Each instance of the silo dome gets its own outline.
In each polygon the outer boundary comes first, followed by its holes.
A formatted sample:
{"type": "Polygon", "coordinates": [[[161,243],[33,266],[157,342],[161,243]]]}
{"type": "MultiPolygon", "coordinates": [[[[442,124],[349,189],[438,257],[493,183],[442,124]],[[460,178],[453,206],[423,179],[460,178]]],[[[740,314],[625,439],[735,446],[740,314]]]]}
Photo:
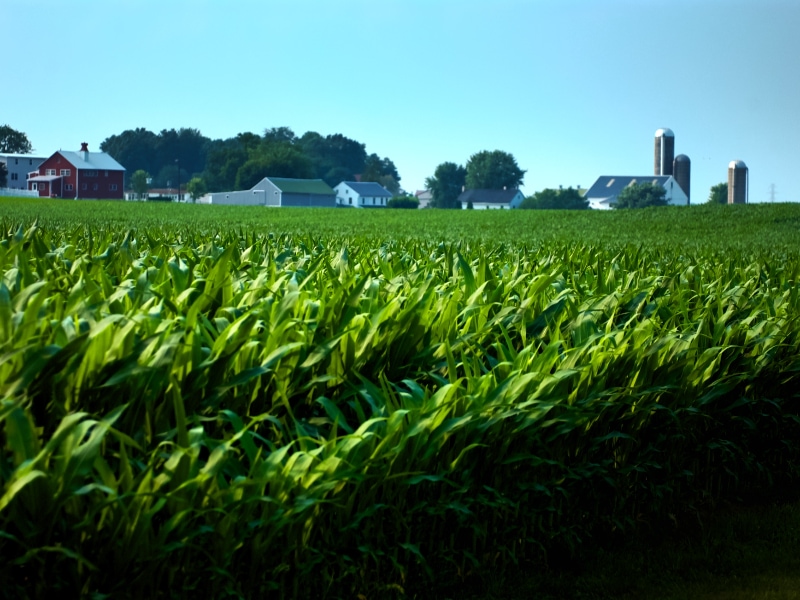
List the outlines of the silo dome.
{"type": "Polygon", "coordinates": [[[668,128],[661,128],[656,131],[655,136],[658,137],[674,137],[674,134],[672,130],[668,128]]]}
{"type": "Polygon", "coordinates": [[[681,154],[677,156],[674,158],[675,162],[691,162],[689,157],[685,154],[681,154]]]}
{"type": "Polygon", "coordinates": [[[740,169],[747,168],[746,164],[741,160],[734,160],[729,163],[729,169],[740,169]]]}

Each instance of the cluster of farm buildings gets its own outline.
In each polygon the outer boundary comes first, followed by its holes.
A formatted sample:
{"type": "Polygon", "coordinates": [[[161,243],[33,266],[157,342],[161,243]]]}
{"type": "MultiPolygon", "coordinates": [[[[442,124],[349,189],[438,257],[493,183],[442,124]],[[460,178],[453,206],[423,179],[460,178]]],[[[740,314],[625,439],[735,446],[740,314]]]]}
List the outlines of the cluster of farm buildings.
{"type": "MultiPolygon", "coordinates": [[[[105,152],[89,152],[87,143],[83,143],[79,151],[58,151],[48,157],[35,157],[27,155],[0,155],[0,162],[5,163],[8,174],[8,191],[16,195],[76,199],[141,199],[133,192],[124,190],[125,168],[105,152]]],[[[327,207],[386,208],[393,194],[375,182],[343,181],[332,188],[321,179],[297,179],[265,177],[248,190],[209,193],[198,199],[198,203],[224,205],[253,205],[275,207],[327,207]]],[[[685,155],[674,156],[675,138],[671,129],[658,129],[655,136],[654,174],[639,176],[601,176],[583,194],[592,209],[612,209],[619,194],[627,187],[636,183],[651,183],[664,187],[667,203],[674,205],[689,205],[691,160],[685,155]]],[[[485,209],[517,208],[525,197],[519,189],[464,189],[458,199],[462,208],[485,209]]],[[[728,170],[728,204],[747,203],[748,169],[741,160],[730,162],[728,170]]],[[[146,197],[160,196],[181,202],[188,201],[188,195],[178,187],[170,190],[150,190],[146,197]]],[[[416,193],[421,208],[427,207],[432,199],[430,191],[422,190],[416,193]]]]}

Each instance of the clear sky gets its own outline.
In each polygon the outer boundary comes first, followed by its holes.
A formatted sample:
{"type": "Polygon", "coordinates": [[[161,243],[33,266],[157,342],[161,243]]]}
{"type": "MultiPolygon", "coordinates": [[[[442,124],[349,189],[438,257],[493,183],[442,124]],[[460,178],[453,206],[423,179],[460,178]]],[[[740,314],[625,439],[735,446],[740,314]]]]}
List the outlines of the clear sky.
{"type": "Polygon", "coordinates": [[[712,185],[726,180],[729,161],[743,159],[750,169],[750,200],[769,201],[773,183],[776,201],[800,201],[797,181],[800,149],[800,0],[224,0],[0,0],[0,45],[5,51],[0,83],[0,121],[26,133],[38,154],[48,155],[59,148],[77,150],[84,140],[95,151],[106,137],[139,126],[157,132],[166,128],[193,127],[212,139],[288,125],[296,132],[340,133],[366,144],[366,150],[394,160],[406,191],[421,189],[438,164],[449,160],[463,165],[474,152],[498,149],[512,153],[526,173],[523,191],[528,194],[547,187],[589,185],[600,175],[650,175],[653,171],[653,140],[656,129],[669,126],[675,133],[676,151],[692,158],[692,202],[705,202],[712,185]]]}

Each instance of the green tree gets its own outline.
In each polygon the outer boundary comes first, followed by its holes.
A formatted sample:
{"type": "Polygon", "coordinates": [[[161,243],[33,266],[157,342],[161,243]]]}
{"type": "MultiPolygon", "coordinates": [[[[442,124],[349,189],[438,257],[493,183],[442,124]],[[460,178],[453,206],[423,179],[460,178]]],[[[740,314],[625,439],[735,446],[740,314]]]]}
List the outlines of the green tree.
{"type": "Polygon", "coordinates": [[[525,170],[520,169],[512,154],[498,150],[493,151],[481,151],[471,156],[466,165],[466,178],[465,182],[468,189],[493,189],[518,188],[523,182],[525,170]]]}
{"type": "Polygon", "coordinates": [[[450,162],[446,162],[437,166],[433,176],[426,178],[425,184],[427,189],[431,191],[432,197],[430,206],[436,208],[445,208],[460,209],[461,206],[457,199],[465,187],[466,170],[463,166],[450,162]]]}
{"type": "Polygon", "coordinates": [[[334,134],[323,137],[318,132],[307,132],[297,141],[297,145],[307,156],[310,160],[313,168],[313,177],[321,178],[329,185],[333,186],[345,180],[352,181],[356,179],[356,175],[364,172],[367,155],[364,145],[341,134],[334,134]]]}
{"type": "Polygon", "coordinates": [[[178,172],[174,163],[179,162],[181,171],[180,180],[185,181],[193,174],[205,171],[209,149],[214,146],[210,140],[202,135],[199,130],[190,128],[172,129],[165,129],[156,134],[144,128],[135,128],[107,138],[100,144],[100,149],[106,152],[126,168],[128,174],[141,170],[156,174],[153,182],[156,187],[165,187],[168,181],[177,186],[178,172]]]}
{"type": "Polygon", "coordinates": [[[196,203],[197,199],[206,194],[207,189],[205,183],[203,179],[199,177],[193,177],[188,183],[186,188],[187,193],[191,196],[193,203],[196,203]]]}
{"type": "Polygon", "coordinates": [[[728,184],[724,182],[715,185],[710,188],[710,194],[706,204],[728,204],[728,184]]]}
{"type": "Polygon", "coordinates": [[[288,143],[292,144],[296,143],[298,139],[291,128],[287,127],[277,127],[265,129],[263,139],[267,142],[273,142],[288,143]]]}
{"type": "Polygon", "coordinates": [[[387,208],[412,209],[419,209],[419,200],[415,196],[407,195],[401,195],[399,196],[395,196],[390,199],[387,204],[387,208]]]}
{"type": "Polygon", "coordinates": [[[289,144],[276,143],[257,153],[240,167],[236,175],[235,189],[242,190],[250,189],[264,177],[308,178],[313,177],[313,167],[308,157],[300,150],[289,144]]]}
{"type": "Polygon", "coordinates": [[[668,203],[665,197],[667,191],[660,185],[648,182],[629,185],[617,196],[617,201],[614,207],[619,209],[628,208],[642,208],[654,206],[666,206],[668,203]]]}
{"type": "Polygon", "coordinates": [[[147,194],[149,187],[148,179],[150,179],[150,175],[145,170],[139,169],[132,174],[130,181],[131,188],[137,195],[140,200],[146,194],[147,194]]]}
{"type": "Polygon", "coordinates": [[[8,174],[7,169],[5,163],[0,163],[0,188],[7,187],[7,178],[8,174]]]}
{"type": "Polygon", "coordinates": [[[577,189],[571,187],[566,189],[545,189],[537,192],[532,196],[525,198],[519,207],[525,209],[559,209],[580,210],[589,208],[589,202],[580,193],[577,189]]]}
{"type": "Polygon", "coordinates": [[[134,173],[140,170],[150,173],[158,173],[162,167],[157,157],[156,150],[158,139],[156,134],[144,128],[137,128],[132,130],[126,130],[119,134],[112,135],[101,142],[100,150],[107,153],[124,167],[127,173],[134,173]]]}
{"type": "Polygon", "coordinates": [[[16,130],[7,125],[0,126],[0,153],[28,154],[32,152],[32,146],[25,133],[16,130]]]}

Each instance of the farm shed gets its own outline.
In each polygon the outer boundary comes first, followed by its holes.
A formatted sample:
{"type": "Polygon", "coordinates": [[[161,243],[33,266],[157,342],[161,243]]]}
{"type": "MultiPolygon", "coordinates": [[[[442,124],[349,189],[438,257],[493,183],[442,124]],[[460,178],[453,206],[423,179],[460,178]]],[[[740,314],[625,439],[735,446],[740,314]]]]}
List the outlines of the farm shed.
{"type": "Polygon", "coordinates": [[[281,207],[279,206],[334,207],[336,198],[335,191],[321,179],[300,179],[269,177],[265,177],[249,190],[210,193],[199,199],[199,203],[229,205],[248,205],[281,207]]]}

